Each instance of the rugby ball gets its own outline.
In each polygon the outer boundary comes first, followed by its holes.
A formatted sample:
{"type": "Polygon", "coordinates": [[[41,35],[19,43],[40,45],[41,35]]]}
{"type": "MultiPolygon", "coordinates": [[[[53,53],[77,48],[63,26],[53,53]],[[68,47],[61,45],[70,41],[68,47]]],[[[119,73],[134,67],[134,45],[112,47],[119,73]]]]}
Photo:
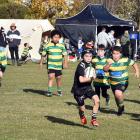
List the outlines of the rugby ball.
{"type": "Polygon", "coordinates": [[[95,80],[96,76],[96,72],[94,68],[90,66],[91,67],[87,67],[85,70],[85,77],[90,78],[92,78],[92,76],[95,80]]]}

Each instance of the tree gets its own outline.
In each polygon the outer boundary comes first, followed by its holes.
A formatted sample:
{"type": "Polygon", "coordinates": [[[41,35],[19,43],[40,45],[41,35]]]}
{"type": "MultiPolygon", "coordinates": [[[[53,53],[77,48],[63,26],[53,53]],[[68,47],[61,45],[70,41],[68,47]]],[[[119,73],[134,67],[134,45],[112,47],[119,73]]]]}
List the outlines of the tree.
{"type": "Polygon", "coordinates": [[[14,2],[9,0],[0,0],[0,18],[5,19],[11,19],[16,18],[14,19],[22,18],[26,18],[27,15],[29,15],[29,9],[25,6],[14,2]]]}

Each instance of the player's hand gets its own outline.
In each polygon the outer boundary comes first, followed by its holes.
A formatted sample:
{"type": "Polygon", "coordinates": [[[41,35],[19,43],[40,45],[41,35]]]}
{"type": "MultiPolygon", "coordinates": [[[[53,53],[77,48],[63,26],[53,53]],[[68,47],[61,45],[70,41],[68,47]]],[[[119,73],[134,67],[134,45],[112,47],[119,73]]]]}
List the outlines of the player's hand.
{"type": "Polygon", "coordinates": [[[113,62],[108,62],[108,65],[111,66],[113,62]]]}
{"type": "Polygon", "coordinates": [[[64,62],[63,68],[66,69],[68,68],[68,65],[65,63],[64,62]]]}

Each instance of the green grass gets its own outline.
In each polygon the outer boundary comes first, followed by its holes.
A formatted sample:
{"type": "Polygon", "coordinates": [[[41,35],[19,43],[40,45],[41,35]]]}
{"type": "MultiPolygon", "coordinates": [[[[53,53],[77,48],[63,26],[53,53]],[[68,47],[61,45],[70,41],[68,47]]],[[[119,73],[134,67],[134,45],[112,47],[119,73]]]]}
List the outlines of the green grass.
{"type": "MultiPolygon", "coordinates": [[[[73,82],[73,76],[77,63],[71,63],[68,70],[64,70],[63,82],[63,86],[64,96],[60,97],[55,96],[51,97],[47,97],[42,94],[47,88],[47,72],[45,68],[42,71],[37,64],[28,64],[18,67],[8,66],[4,76],[2,88],[1,86],[0,91],[0,140],[139,140],[140,136],[140,90],[138,87],[138,80],[134,76],[130,69],[130,84],[128,89],[125,95],[125,99],[126,113],[122,117],[118,117],[114,114],[117,110],[112,93],[113,92],[109,91],[111,96],[111,110],[107,111],[103,109],[98,115],[98,119],[100,123],[100,127],[96,128],[93,128],[89,125],[91,116],[92,103],[90,100],[86,100],[87,107],[86,114],[88,120],[88,124],[84,128],[80,123],[76,103],[73,97],[70,92],[71,87],[73,82]]],[[[101,105],[104,109],[105,105],[105,102],[103,98],[101,100],[101,105]]]]}

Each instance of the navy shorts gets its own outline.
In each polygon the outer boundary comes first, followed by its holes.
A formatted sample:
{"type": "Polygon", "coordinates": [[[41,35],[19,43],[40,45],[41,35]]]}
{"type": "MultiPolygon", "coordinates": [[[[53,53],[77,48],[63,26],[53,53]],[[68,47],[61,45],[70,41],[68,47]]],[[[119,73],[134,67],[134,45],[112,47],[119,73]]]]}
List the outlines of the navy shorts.
{"type": "Polygon", "coordinates": [[[117,84],[119,85],[114,85],[112,86],[111,84],[111,88],[113,92],[114,94],[115,92],[115,90],[119,90],[123,92],[125,92],[126,88],[127,90],[128,84],[117,84]]]}
{"type": "Polygon", "coordinates": [[[92,88],[88,88],[83,90],[82,88],[82,90],[80,89],[77,91],[81,93],[81,96],[79,95],[75,92],[74,93],[74,97],[77,102],[79,106],[83,106],[85,104],[84,101],[84,100],[88,98],[91,99],[92,99],[93,96],[97,95],[92,88]]]}
{"type": "Polygon", "coordinates": [[[49,69],[48,70],[48,74],[52,74],[51,73],[55,74],[55,77],[61,76],[62,74],[62,70],[49,69]]]}

